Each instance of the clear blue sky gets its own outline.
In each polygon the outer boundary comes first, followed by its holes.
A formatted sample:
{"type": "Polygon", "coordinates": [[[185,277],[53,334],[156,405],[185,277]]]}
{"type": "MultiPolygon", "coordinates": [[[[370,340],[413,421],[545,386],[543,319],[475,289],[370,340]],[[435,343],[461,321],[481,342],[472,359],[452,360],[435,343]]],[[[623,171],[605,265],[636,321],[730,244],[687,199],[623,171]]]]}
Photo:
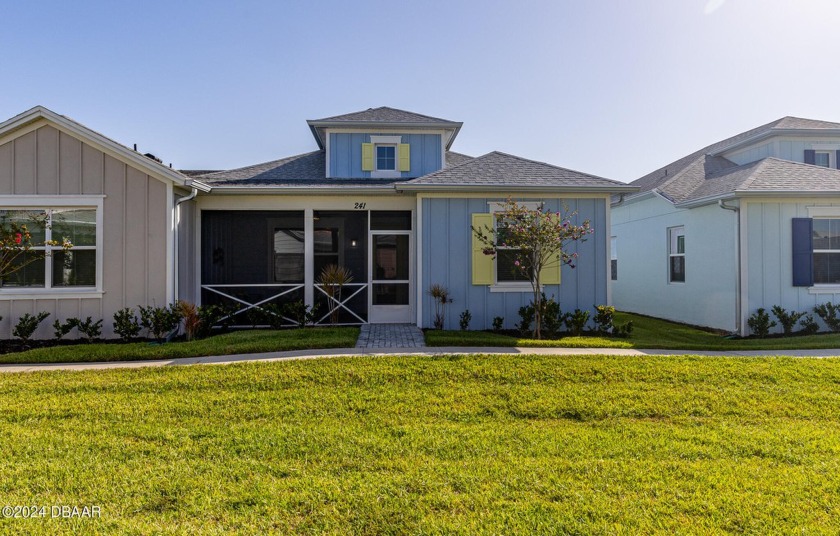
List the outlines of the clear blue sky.
{"type": "Polygon", "coordinates": [[[226,169],[280,158],[317,148],[304,121],[384,105],[465,122],[453,150],[473,155],[499,150],[626,182],[714,141],[786,115],[840,121],[840,70],[835,59],[840,49],[840,3],[835,0],[627,0],[530,1],[188,2],[32,2],[1,0],[0,121],[40,103],[127,145],[134,143],[182,169],[226,169]]]}

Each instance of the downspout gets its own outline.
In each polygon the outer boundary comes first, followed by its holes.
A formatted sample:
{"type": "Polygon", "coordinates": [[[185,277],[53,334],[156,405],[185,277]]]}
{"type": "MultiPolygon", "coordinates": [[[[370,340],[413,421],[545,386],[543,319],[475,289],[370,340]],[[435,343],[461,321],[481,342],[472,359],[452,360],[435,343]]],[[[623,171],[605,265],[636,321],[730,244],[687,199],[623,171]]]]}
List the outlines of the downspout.
{"type": "Polygon", "coordinates": [[[614,203],[611,203],[610,208],[614,208],[620,206],[624,201],[626,193],[620,193],[619,196],[619,200],[614,203]]]}
{"type": "Polygon", "coordinates": [[[174,273],[174,297],[177,302],[179,296],[179,268],[180,264],[179,259],[179,249],[180,205],[185,202],[195,199],[198,193],[197,189],[193,187],[191,192],[188,196],[177,199],[175,203],[175,218],[174,241],[174,273]]]}
{"type": "Polygon", "coordinates": [[[740,207],[726,205],[722,199],[718,199],[718,204],[721,209],[733,211],[736,215],[736,254],[737,262],[736,285],[735,316],[736,326],[734,334],[741,336],[741,313],[742,309],[741,298],[742,271],[741,252],[740,214],[740,207]]]}

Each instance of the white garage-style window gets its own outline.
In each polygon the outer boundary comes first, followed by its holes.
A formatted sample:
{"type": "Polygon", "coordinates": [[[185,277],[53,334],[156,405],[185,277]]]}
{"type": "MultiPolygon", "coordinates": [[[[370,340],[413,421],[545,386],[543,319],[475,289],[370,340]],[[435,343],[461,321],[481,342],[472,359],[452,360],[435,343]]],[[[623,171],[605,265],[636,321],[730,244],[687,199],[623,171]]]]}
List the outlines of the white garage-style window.
{"type": "MultiPolygon", "coordinates": [[[[80,292],[84,293],[101,290],[101,245],[102,223],[101,196],[86,200],[84,195],[70,199],[70,203],[96,203],[80,205],[59,206],[42,203],[38,206],[33,203],[25,206],[9,206],[24,202],[24,199],[0,199],[0,224],[7,225],[13,222],[19,226],[25,225],[31,236],[32,249],[14,257],[13,264],[21,267],[9,273],[0,280],[0,295],[80,292]],[[66,250],[62,245],[66,239],[73,246],[66,250]]],[[[36,197],[30,201],[68,201],[64,199],[40,199],[36,197]]]]}

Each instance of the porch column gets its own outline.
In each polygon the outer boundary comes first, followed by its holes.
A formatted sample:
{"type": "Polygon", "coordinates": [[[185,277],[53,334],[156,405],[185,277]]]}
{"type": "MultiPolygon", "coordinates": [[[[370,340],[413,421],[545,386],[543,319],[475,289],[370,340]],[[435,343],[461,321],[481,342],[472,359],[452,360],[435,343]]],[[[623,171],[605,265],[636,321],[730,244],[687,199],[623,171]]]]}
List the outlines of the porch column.
{"type": "Polygon", "coordinates": [[[304,213],[304,301],[306,305],[314,306],[314,209],[310,208],[305,208],[304,213]]]}

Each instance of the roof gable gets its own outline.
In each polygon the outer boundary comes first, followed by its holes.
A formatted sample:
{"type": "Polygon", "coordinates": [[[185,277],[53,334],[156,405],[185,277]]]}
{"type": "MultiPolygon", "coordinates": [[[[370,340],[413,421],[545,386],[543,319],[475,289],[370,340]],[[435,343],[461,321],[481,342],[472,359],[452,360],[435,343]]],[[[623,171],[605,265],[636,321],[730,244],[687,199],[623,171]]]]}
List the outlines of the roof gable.
{"type": "Polygon", "coordinates": [[[36,125],[48,124],[88,144],[133,167],[141,169],[157,179],[187,187],[194,187],[203,191],[209,191],[208,187],[200,182],[196,182],[181,173],[139,153],[67,117],[56,113],[42,106],[37,106],[18,115],[0,123],[0,139],[25,130],[36,125]]]}
{"type": "Polygon", "coordinates": [[[307,122],[320,148],[324,150],[326,143],[325,129],[330,128],[390,128],[413,129],[433,129],[446,131],[446,149],[450,148],[463,123],[434,117],[389,107],[382,106],[356,112],[319,119],[309,120],[307,122]]]}

